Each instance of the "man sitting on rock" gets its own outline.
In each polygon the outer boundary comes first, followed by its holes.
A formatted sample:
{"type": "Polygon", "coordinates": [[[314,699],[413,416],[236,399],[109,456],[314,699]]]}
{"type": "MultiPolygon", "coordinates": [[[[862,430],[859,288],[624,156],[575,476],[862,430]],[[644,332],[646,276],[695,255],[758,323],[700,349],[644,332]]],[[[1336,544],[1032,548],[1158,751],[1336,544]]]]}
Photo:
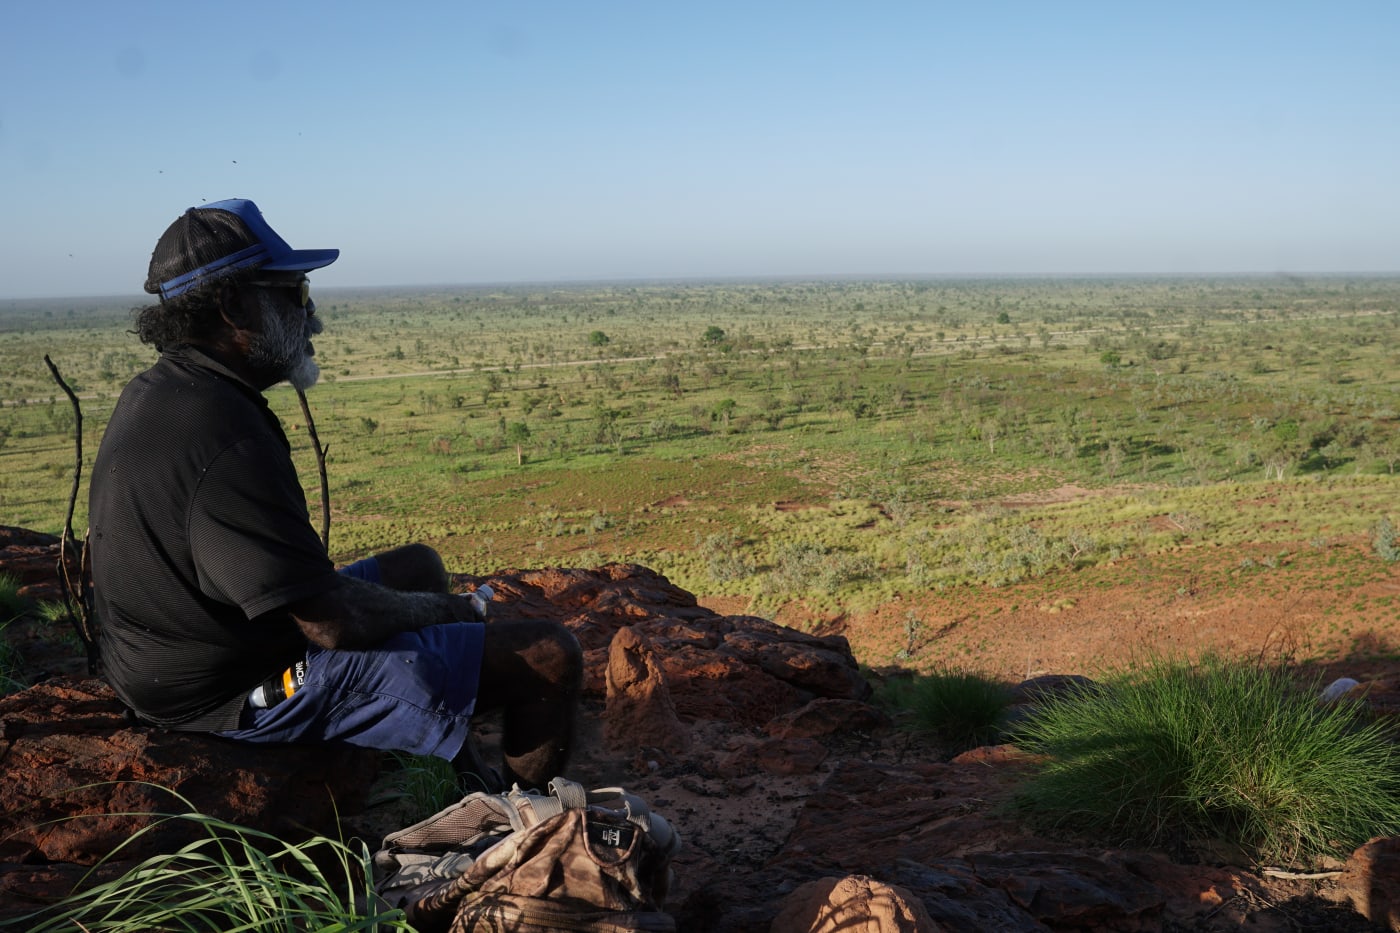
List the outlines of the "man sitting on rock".
{"type": "Polygon", "coordinates": [[[304,273],[336,261],[339,250],[294,250],[269,226],[251,200],[228,200],[189,209],[166,230],[154,249],[145,288],[160,301],[137,312],[136,334],[161,353],[157,363],[125,386],[103,437],[92,474],[89,521],[94,591],[104,677],[142,723],[211,733],[246,742],[340,742],[452,759],[461,775],[542,788],[565,768],[581,680],[581,651],[571,632],[554,621],[502,619],[484,625],[484,600],[448,593],[448,577],[435,550],[411,544],[335,570],[312,526],[285,434],[261,393],[283,379],[304,390],[318,379],[311,338],[322,330],[304,273]],[[502,710],[504,772],[497,776],[476,754],[468,729],[471,715],[502,710]]]}

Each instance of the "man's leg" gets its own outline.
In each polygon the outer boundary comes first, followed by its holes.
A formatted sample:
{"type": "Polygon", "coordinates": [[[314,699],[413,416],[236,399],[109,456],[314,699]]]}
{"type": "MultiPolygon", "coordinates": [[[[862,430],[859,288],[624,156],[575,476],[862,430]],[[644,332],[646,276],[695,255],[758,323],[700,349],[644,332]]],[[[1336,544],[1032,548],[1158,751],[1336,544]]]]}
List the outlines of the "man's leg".
{"type": "MultiPolygon", "coordinates": [[[[476,712],[503,711],[502,753],[505,766],[503,779],[507,788],[513,783],[543,789],[552,778],[562,774],[572,748],[575,721],[582,680],[582,651],[572,633],[559,623],[542,619],[490,622],[486,628],[476,712]]],[[[436,550],[424,544],[411,544],[375,555],[383,585],[399,590],[447,592],[451,581],[436,550]]],[[[474,775],[489,783],[488,769],[470,737],[454,762],[459,773],[474,775]]]]}
{"type": "MultiPolygon", "coordinates": [[[[507,787],[512,783],[543,789],[551,779],[562,774],[572,748],[575,721],[582,680],[582,651],[576,639],[561,623],[545,620],[500,621],[487,623],[476,710],[480,712],[503,711],[502,749],[507,787]]],[[[468,748],[457,758],[458,771],[475,771],[480,761],[474,761],[468,748]]]]}

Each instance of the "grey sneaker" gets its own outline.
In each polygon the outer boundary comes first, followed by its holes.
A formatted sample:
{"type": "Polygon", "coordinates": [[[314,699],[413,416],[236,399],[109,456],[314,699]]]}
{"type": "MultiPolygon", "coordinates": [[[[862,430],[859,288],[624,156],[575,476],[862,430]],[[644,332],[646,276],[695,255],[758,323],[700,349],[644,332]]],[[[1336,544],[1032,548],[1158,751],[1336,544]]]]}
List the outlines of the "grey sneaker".
{"type": "Polygon", "coordinates": [[[487,621],[489,601],[494,597],[494,589],[487,584],[483,584],[470,594],[471,605],[477,617],[477,621],[483,622],[487,621]]]}

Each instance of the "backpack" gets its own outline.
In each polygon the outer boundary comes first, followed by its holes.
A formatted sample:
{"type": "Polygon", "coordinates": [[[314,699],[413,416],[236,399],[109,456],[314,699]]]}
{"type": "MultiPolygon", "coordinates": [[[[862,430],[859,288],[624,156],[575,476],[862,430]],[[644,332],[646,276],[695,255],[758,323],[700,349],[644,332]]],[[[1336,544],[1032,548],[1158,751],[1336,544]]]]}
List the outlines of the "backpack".
{"type": "Polygon", "coordinates": [[[474,793],[421,822],[387,835],[373,860],[376,892],[390,907],[404,908],[409,922],[421,933],[568,930],[595,933],[674,933],[674,920],[662,910],[671,879],[670,863],[681,841],[665,819],[651,812],[641,799],[616,787],[587,791],[577,783],[556,777],[546,795],[514,789],[502,794],[474,793]]]}

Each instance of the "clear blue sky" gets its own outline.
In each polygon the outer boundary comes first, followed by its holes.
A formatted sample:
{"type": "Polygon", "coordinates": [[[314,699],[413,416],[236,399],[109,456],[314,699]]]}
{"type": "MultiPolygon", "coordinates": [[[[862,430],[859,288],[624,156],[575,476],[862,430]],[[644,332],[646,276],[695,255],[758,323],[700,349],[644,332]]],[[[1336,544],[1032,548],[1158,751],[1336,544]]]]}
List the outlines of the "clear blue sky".
{"type": "Polygon", "coordinates": [[[313,276],[318,286],[768,275],[1305,272],[1400,271],[1400,2],[1072,2],[607,2],[145,2],[0,0],[0,297],[138,294],[154,240],[181,211],[204,200],[248,196],[296,248],[340,247],[341,261],[313,276]]]}

